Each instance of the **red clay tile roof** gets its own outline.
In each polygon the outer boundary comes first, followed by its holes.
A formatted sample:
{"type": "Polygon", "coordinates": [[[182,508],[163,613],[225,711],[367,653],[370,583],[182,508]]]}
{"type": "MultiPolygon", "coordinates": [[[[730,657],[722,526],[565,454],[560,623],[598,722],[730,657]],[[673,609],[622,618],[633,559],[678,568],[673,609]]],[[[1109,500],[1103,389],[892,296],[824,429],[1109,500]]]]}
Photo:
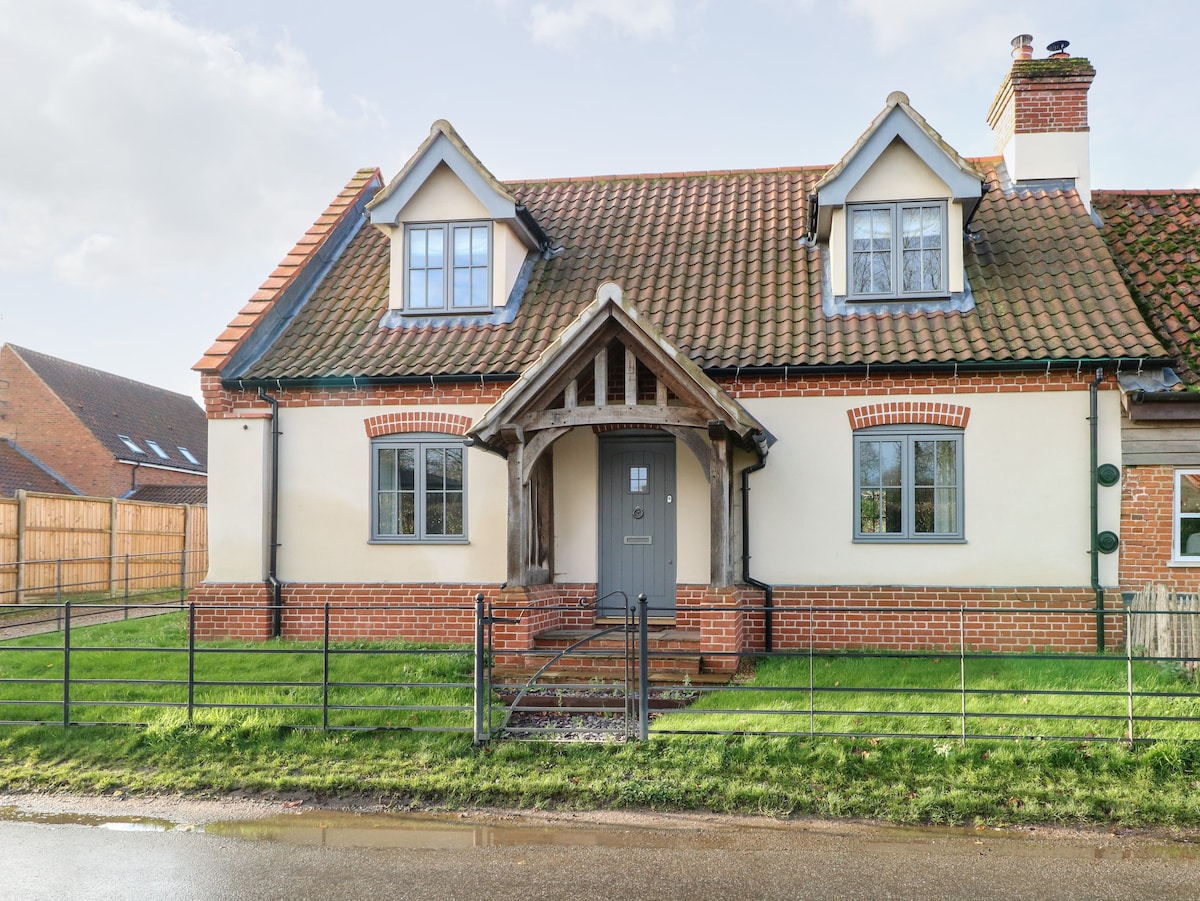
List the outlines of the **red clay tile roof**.
{"type": "Polygon", "coordinates": [[[207,446],[207,421],[204,412],[192,397],[14,346],[8,346],[76,416],[85,427],[118,459],[200,472],[206,472],[207,446]],[[120,439],[121,435],[130,437],[145,452],[137,455],[120,439]],[[163,459],[148,446],[147,441],[156,442],[168,457],[163,459]],[[182,454],[180,447],[187,448],[199,462],[194,464],[182,454]]]}
{"type": "Polygon", "coordinates": [[[1104,222],[1103,232],[1132,291],[1144,306],[1148,317],[1171,354],[1178,358],[1180,376],[1189,384],[1200,384],[1200,190],[1174,191],[1093,191],[1093,206],[1104,222]]]}
{"type": "Polygon", "coordinates": [[[78,491],[54,474],[37,459],[23,450],[10,439],[0,439],[0,497],[13,497],[18,489],[34,492],[70,495],[78,495],[78,491]]]}
{"type": "Polygon", "coordinates": [[[994,171],[997,159],[975,160],[992,187],[970,226],[981,238],[967,245],[965,267],[977,306],[967,312],[916,312],[900,307],[881,315],[827,316],[822,310],[822,252],[806,242],[807,197],[826,168],[607,177],[504,183],[562,250],[548,259],[539,259],[513,322],[501,325],[457,321],[451,325],[379,328],[387,307],[389,258],[387,238],[375,228],[362,227],[295,317],[263,355],[237,375],[252,379],[503,374],[519,373],[591,301],[599,284],[612,279],[638,308],[702,368],[956,363],[1164,357],[1163,349],[1138,312],[1095,225],[1073,191],[1002,191],[994,171]]]}
{"type": "Polygon", "coordinates": [[[376,189],[382,180],[379,169],[360,169],[263,284],[200,360],[192,368],[202,372],[219,372],[246,342],[251,333],[284,294],[297,280],[309,264],[313,263],[337,228],[355,207],[360,198],[376,189]]]}

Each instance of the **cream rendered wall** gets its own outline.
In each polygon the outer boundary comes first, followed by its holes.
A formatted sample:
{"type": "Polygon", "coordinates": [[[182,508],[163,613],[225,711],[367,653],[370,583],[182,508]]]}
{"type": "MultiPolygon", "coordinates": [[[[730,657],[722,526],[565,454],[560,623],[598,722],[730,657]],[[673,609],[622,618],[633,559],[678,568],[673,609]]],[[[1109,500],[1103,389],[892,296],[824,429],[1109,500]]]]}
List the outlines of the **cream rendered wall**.
{"type": "MultiPolygon", "coordinates": [[[[575,429],[554,443],[555,561],[555,582],[595,582],[598,578],[598,535],[599,439],[590,429],[575,429]]],[[[686,446],[676,441],[676,488],[672,504],[676,520],[677,539],[676,578],[678,583],[707,584],[710,578],[709,547],[710,535],[708,482],[698,459],[686,446]]]]}
{"type": "MultiPolygon", "coordinates": [[[[936,199],[950,199],[950,188],[902,141],[895,140],[867,171],[846,197],[849,203],[936,199]]],[[[847,291],[847,219],[844,207],[833,210],[829,243],[830,251],[830,280],[834,295],[845,295],[847,291]]],[[[948,239],[948,287],[951,292],[961,292],[964,288],[962,241],[948,239]]],[[[952,238],[962,234],[962,206],[951,201],[947,213],[947,237],[952,238]]]]}
{"type": "MultiPolygon", "coordinates": [[[[466,460],[467,518],[468,544],[370,544],[370,443],[363,420],[395,408],[365,407],[281,409],[279,570],[282,581],[451,582],[501,582],[506,573],[506,543],[507,465],[502,458],[477,448],[469,449],[466,460]]],[[[442,412],[477,417],[487,408],[481,405],[431,406],[420,406],[420,412],[442,412]]]]}
{"type": "Polygon", "coordinates": [[[1074,178],[1078,192],[1085,205],[1091,209],[1089,132],[1028,133],[1015,133],[1005,147],[1003,153],[1007,167],[1014,180],[1060,179],[1074,178]]]}
{"type": "Polygon", "coordinates": [[[710,512],[711,506],[708,480],[696,455],[682,442],[676,441],[677,460],[676,493],[677,552],[677,582],[685,584],[708,584],[711,577],[710,554],[710,512]]]}
{"type": "Polygon", "coordinates": [[[268,549],[269,447],[270,421],[262,418],[208,420],[209,572],[206,580],[213,582],[247,582],[262,581],[266,578],[268,549]]]}
{"type": "MultiPolygon", "coordinates": [[[[397,226],[379,226],[391,239],[390,263],[393,280],[405,272],[403,229],[404,223],[476,220],[490,220],[487,210],[467,187],[445,163],[440,163],[399,213],[397,226]]],[[[505,223],[493,221],[492,238],[492,301],[494,306],[505,306],[527,253],[527,248],[505,223]]],[[[403,285],[392,282],[388,307],[401,310],[403,304],[403,285]]]]}
{"type": "Polygon", "coordinates": [[[568,433],[553,444],[554,510],[555,536],[554,557],[556,582],[572,583],[576,582],[593,583],[598,579],[598,497],[599,461],[597,436],[589,429],[576,429],[568,433]]]}
{"type": "MultiPolygon", "coordinates": [[[[912,399],[960,404],[972,410],[964,436],[964,519],[966,544],[854,543],[852,437],[846,410],[875,402],[905,400],[904,396],[746,400],[745,406],[777,436],[765,469],[751,476],[751,533],[754,576],[774,584],[864,584],[988,586],[993,585],[1087,585],[1090,581],[1090,543],[1088,395],[1086,391],[1013,394],[926,395],[912,399]]],[[[1120,460],[1119,398],[1114,390],[1100,393],[1100,463],[1120,460]]],[[[1100,529],[1118,530],[1119,489],[1100,488],[1100,529]]],[[[1103,585],[1117,584],[1117,554],[1101,555],[1100,579],[1103,585]]]]}

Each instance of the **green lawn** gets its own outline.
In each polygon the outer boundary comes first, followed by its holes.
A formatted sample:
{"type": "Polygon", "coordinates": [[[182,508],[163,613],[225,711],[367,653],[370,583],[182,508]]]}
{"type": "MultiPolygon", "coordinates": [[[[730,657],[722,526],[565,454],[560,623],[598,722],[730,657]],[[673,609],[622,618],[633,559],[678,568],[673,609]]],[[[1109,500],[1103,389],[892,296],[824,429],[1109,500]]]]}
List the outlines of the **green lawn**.
{"type": "Polygon", "coordinates": [[[726,690],[706,691],[687,711],[657,719],[655,731],[770,733],[858,736],[869,735],[919,735],[933,737],[961,737],[965,730],[966,737],[1060,737],[1074,739],[1122,739],[1129,735],[1129,673],[1133,684],[1134,736],[1139,739],[1200,739],[1200,692],[1180,668],[1135,660],[1130,668],[1125,656],[1008,656],[993,655],[929,657],[861,656],[824,657],[803,655],[759,661],[753,677],[726,690]]]}
{"type": "MultiPolygon", "coordinates": [[[[318,681],[323,657],[288,642],[253,645],[254,654],[234,654],[237,644],[207,645],[197,659],[196,679],[208,683],[252,679],[270,683],[251,688],[204,685],[200,693],[221,707],[200,707],[189,724],[184,707],[149,707],[149,698],[178,705],[186,701],[185,615],[174,615],[72,630],[72,676],[101,681],[74,687],[76,699],[115,701],[115,705],[73,707],[72,719],[138,721],[148,725],[62,729],[61,725],[0,726],[0,790],[19,791],[245,793],[275,797],[354,798],[385,805],[688,809],[784,816],[866,817],[913,823],[1091,823],[1196,827],[1200,819],[1200,743],[1178,737],[1130,748],[1129,743],[979,739],[957,742],[959,663],[954,656],[932,660],[870,658],[818,659],[811,679],[823,729],[866,732],[888,722],[914,732],[916,722],[952,737],[933,739],[682,734],[636,743],[573,744],[499,741],[473,747],[470,735],[404,728],[359,732],[287,729],[284,722],[320,723],[318,681]],[[231,705],[291,701],[302,707],[267,711],[231,705]],[[905,693],[896,688],[948,688],[945,694],[905,693]],[[879,686],[893,689],[882,695],[862,691],[879,686]],[[87,651],[98,646],[124,648],[114,652],[87,651]]],[[[331,722],[439,728],[469,723],[471,654],[459,648],[442,654],[397,643],[370,647],[339,646],[330,661],[334,680],[367,683],[338,689],[338,704],[379,702],[391,709],[331,712],[331,722]],[[411,710],[444,702],[456,710],[411,710]],[[419,681],[454,687],[409,687],[419,681]]],[[[1126,700],[1040,693],[1090,688],[1124,691],[1125,661],[1119,657],[1048,660],[995,658],[968,659],[968,686],[1006,692],[967,699],[981,709],[1031,709],[1073,715],[1123,713],[1126,700]]],[[[660,718],[658,728],[779,727],[808,732],[808,658],[762,661],[752,681],[701,696],[693,710],[660,718]],[[772,703],[780,714],[754,714],[732,708],[772,703]]],[[[61,721],[62,637],[51,635],[0,643],[0,712],[5,717],[61,721]],[[41,649],[10,653],[15,645],[41,649]]],[[[1135,666],[1136,689],[1175,692],[1180,698],[1136,698],[1143,709],[1195,713],[1194,686],[1171,670],[1140,661],[1135,666]]],[[[1121,732],[1124,723],[1079,721],[1078,730],[1121,732]]],[[[1019,721],[979,720],[989,732],[1027,727],[1019,721]]]]}
{"type": "MultiPolygon", "coordinates": [[[[187,720],[189,664],[186,612],[72,629],[70,661],[70,718],[73,722],[146,724],[187,720]]],[[[329,653],[329,726],[472,729],[471,654],[460,649],[419,647],[398,641],[373,644],[336,643],[329,653]]],[[[319,643],[274,642],[211,642],[197,645],[193,677],[193,721],[204,725],[248,720],[299,726],[320,726],[324,720],[322,678],[325,661],[319,643]]],[[[64,663],[62,632],[0,642],[0,721],[62,723],[64,663]],[[39,649],[13,652],[7,648],[39,649]]]]}

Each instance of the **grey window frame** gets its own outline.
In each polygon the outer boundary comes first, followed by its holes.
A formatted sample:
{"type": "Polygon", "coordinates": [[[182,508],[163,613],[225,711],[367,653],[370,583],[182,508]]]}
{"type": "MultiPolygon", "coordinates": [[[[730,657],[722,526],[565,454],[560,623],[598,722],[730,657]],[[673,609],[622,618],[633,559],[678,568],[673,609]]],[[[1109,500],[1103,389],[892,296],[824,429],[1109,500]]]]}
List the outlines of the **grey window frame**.
{"type": "Polygon", "coordinates": [[[918,424],[900,424],[868,427],[856,430],[853,434],[853,541],[868,543],[893,543],[940,544],[965,542],[964,430],[956,427],[918,424]],[[915,469],[913,443],[922,439],[952,441],[955,445],[956,530],[952,532],[917,532],[915,528],[915,469]],[[901,444],[901,515],[902,529],[898,532],[863,532],[862,527],[862,492],[865,487],[862,483],[860,446],[864,441],[899,440],[901,444]]]}
{"type": "Polygon", "coordinates": [[[405,313],[417,315],[467,315],[490,311],[492,307],[492,280],[494,272],[494,234],[493,223],[489,220],[450,220],[446,221],[405,223],[403,231],[403,309],[405,313]],[[485,284],[484,300],[481,305],[454,306],[454,275],[457,268],[454,264],[453,241],[455,228],[486,228],[487,235],[486,268],[483,276],[485,284]],[[411,234],[415,231],[430,231],[441,230],[443,239],[442,286],[441,305],[418,307],[414,306],[411,295],[411,234]]]}
{"type": "Polygon", "coordinates": [[[385,544],[465,544],[469,542],[468,519],[467,448],[460,437],[432,434],[383,436],[372,439],[370,445],[370,542],[385,544]],[[462,453],[462,483],[460,491],[462,502],[462,535],[429,534],[425,518],[427,490],[426,480],[426,451],[452,449],[462,453]],[[379,512],[380,485],[379,453],[380,449],[412,449],[414,453],[414,535],[384,533],[380,531],[379,512]]]}
{"type": "Polygon", "coordinates": [[[949,266],[948,202],[942,199],[867,202],[846,204],[846,296],[848,300],[872,300],[947,297],[951,293],[948,286],[949,266]],[[904,291],[903,286],[903,252],[901,226],[901,217],[905,209],[932,207],[939,207],[941,222],[941,256],[940,287],[934,290],[922,290],[904,291]],[[855,292],[854,287],[854,212],[869,210],[888,210],[890,214],[891,230],[891,290],[878,292],[855,292]]]}
{"type": "Polygon", "coordinates": [[[1182,483],[1185,476],[1200,478],[1200,468],[1190,467],[1178,467],[1174,472],[1172,499],[1172,553],[1171,562],[1176,564],[1200,566],[1200,556],[1184,554],[1185,546],[1182,531],[1183,520],[1200,520],[1200,513],[1185,513],[1182,509],[1182,483]]]}

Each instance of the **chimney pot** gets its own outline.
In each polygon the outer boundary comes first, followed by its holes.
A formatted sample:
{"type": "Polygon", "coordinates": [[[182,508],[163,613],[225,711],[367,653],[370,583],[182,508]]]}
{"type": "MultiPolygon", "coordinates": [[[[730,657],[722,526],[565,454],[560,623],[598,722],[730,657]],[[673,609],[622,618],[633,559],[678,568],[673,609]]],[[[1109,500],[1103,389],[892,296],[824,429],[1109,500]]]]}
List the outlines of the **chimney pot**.
{"type": "Polygon", "coordinates": [[[1015,37],[1011,42],[1012,51],[1011,55],[1014,60],[1027,60],[1032,59],[1033,51],[1032,40],[1033,42],[1033,36],[1029,34],[1022,34],[1015,37]]]}
{"type": "Polygon", "coordinates": [[[1062,59],[1069,58],[1070,54],[1066,52],[1066,48],[1069,46],[1070,42],[1066,40],[1057,40],[1048,45],[1046,49],[1050,52],[1050,59],[1062,59]]]}

